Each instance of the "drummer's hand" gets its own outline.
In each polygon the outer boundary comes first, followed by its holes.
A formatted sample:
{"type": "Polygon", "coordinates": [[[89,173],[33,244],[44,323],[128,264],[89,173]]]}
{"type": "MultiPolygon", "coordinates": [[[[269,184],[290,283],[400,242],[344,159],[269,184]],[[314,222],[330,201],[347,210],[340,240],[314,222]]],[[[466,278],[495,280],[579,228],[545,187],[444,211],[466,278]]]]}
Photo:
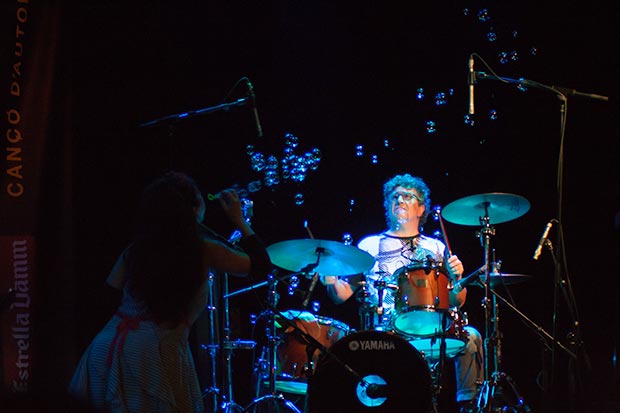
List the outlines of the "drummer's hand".
{"type": "Polygon", "coordinates": [[[459,260],[458,256],[454,255],[452,255],[448,260],[447,265],[448,263],[448,269],[451,275],[455,277],[456,279],[460,279],[464,271],[463,263],[459,260]]]}

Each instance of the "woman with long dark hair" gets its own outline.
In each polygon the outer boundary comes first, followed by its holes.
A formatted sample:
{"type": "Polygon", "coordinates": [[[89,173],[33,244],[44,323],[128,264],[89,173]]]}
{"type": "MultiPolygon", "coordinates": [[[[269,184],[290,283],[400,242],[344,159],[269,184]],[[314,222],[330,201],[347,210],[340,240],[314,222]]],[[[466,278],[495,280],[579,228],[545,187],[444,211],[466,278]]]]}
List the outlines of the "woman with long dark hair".
{"type": "Polygon", "coordinates": [[[107,283],[123,291],[122,301],[116,313],[94,339],[83,355],[72,379],[69,390],[72,396],[96,410],[111,412],[201,412],[203,408],[198,380],[188,342],[189,329],[207,303],[207,280],[210,269],[236,275],[266,276],[271,269],[271,262],[264,246],[243,217],[239,197],[233,189],[220,192],[219,202],[232,225],[242,233],[240,244],[242,252],[204,234],[202,222],[205,212],[204,200],[197,186],[188,175],[172,171],[148,185],[143,193],[138,207],[134,240],[123,252],[109,275],[107,283]]]}

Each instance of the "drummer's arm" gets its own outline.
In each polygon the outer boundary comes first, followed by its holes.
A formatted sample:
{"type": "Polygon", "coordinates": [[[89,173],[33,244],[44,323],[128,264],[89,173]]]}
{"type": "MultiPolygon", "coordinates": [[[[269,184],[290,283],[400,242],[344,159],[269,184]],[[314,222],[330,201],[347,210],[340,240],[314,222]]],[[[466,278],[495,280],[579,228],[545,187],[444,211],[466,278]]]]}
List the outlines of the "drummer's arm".
{"type": "MultiPolygon", "coordinates": [[[[461,279],[464,272],[464,268],[462,263],[456,255],[452,255],[448,260],[448,270],[451,276],[455,281],[459,281],[461,279]]],[[[467,291],[464,287],[461,291],[456,294],[451,290],[449,295],[450,307],[459,307],[463,306],[466,300],[467,291]]]]}
{"type": "MultiPolygon", "coordinates": [[[[326,287],[327,294],[334,303],[339,304],[344,302],[350,298],[355,292],[350,283],[342,279],[337,276],[320,276],[321,281],[326,287]]],[[[356,277],[350,277],[349,279],[351,282],[351,278],[358,278],[356,277]]]]}
{"type": "MultiPolygon", "coordinates": [[[[453,307],[459,307],[459,308],[463,306],[466,300],[467,293],[467,289],[463,288],[461,291],[456,294],[452,291],[450,291],[449,296],[450,306],[453,307]]],[[[454,280],[459,281],[462,277],[463,276],[458,275],[454,280]]]]}

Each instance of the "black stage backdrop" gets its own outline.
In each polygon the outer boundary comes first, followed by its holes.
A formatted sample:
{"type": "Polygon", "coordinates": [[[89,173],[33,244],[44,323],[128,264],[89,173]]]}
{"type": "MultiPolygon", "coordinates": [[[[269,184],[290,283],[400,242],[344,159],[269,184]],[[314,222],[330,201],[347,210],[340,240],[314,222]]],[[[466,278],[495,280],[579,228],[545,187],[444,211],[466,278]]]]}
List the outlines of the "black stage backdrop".
{"type": "MultiPolygon", "coordinates": [[[[385,228],[380,186],[391,174],[407,172],[424,177],[431,187],[433,203],[443,206],[470,195],[501,192],[523,196],[532,206],[526,214],[496,227],[490,243],[505,273],[530,275],[529,281],[498,291],[512,298],[518,310],[545,332],[552,332],[555,313],[557,338],[568,346],[575,305],[582,342],[576,363],[558,347],[553,370],[544,339],[512,309],[500,304],[501,370],[510,375],[533,411],[605,411],[618,403],[618,369],[615,363],[619,324],[616,314],[619,255],[618,133],[613,123],[617,114],[619,7],[599,0],[574,6],[563,2],[434,2],[410,5],[372,2],[202,1],[168,2],[44,2],[16,0],[2,3],[2,52],[3,118],[2,191],[15,179],[15,149],[10,149],[16,33],[19,8],[28,7],[28,33],[49,33],[27,38],[42,49],[40,60],[24,58],[24,74],[49,79],[47,98],[26,103],[48,115],[34,122],[48,134],[47,145],[39,144],[41,163],[33,177],[39,195],[35,213],[29,210],[15,218],[9,198],[3,195],[1,236],[37,233],[37,321],[32,344],[34,362],[26,394],[36,399],[61,399],[80,354],[115,309],[118,297],[104,286],[105,276],[130,238],[132,213],[139,190],[153,177],[171,168],[192,174],[208,194],[232,185],[248,190],[254,205],[253,226],[267,244],[308,237],[305,222],[316,238],[340,241],[349,233],[356,243],[362,236],[385,228]],[[535,262],[531,255],[548,220],[562,220],[549,233],[556,251],[566,256],[561,275],[569,285],[557,291],[554,263],[548,250],[535,262]],[[479,78],[475,88],[475,114],[468,120],[468,57],[474,52],[475,70],[529,85],[479,78]],[[306,162],[313,148],[321,153],[318,166],[289,176],[282,164],[287,150],[306,162]],[[245,76],[252,82],[263,135],[259,137],[249,105],[225,105],[247,97],[247,83],[237,82],[245,76]],[[257,165],[261,155],[279,160],[279,183],[257,165]],[[567,106],[548,86],[568,89],[567,106]],[[545,373],[556,378],[553,391],[545,387],[545,373]],[[581,94],[603,95],[608,102],[581,94]],[[566,115],[564,135],[561,120],[566,115]]],[[[258,340],[249,318],[259,313],[267,292],[262,288],[230,299],[233,337],[258,340]]],[[[485,261],[477,227],[446,223],[452,249],[471,272],[485,261]]],[[[252,400],[252,351],[238,350],[233,358],[234,400],[244,406],[252,400]]],[[[320,303],[319,315],[357,326],[356,304],[330,305],[320,284],[312,299],[320,303]]],[[[203,386],[210,386],[210,361],[201,346],[211,336],[203,319],[192,332],[203,386]]],[[[484,332],[483,289],[471,286],[466,307],[470,322],[484,332]]],[[[309,281],[302,278],[299,291],[290,297],[281,282],[279,309],[299,308],[309,281]]],[[[210,204],[206,223],[225,236],[230,234],[216,205],[210,204]]],[[[231,279],[229,287],[233,292],[262,281],[231,279]]],[[[431,219],[424,231],[430,235],[440,227],[431,219]]],[[[11,274],[13,264],[3,262],[3,274],[11,274]]]]}

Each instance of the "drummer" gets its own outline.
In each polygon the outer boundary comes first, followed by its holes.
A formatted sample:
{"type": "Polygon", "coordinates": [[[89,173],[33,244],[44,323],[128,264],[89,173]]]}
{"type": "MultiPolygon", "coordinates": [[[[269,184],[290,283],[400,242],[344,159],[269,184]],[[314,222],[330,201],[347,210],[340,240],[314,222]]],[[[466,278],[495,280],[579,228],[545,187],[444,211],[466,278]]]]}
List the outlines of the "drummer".
{"type": "MultiPolygon", "coordinates": [[[[375,258],[375,265],[365,277],[365,282],[360,282],[360,277],[340,278],[336,276],[321,276],[321,281],[326,287],[328,296],[336,303],[342,303],[352,297],[361,286],[365,285],[373,305],[381,304],[384,316],[376,316],[381,311],[375,311],[372,329],[388,329],[387,321],[395,312],[394,303],[397,298],[398,270],[410,266],[440,266],[455,282],[461,278],[464,270],[463,265],[456,255],[449,256],[446,246],[441,241],[426,236],[420,233],[420,226],[424,224],[429,214],[431,202],[429,188],[421,178],[405,174],[393,176],[383,186],[384,205],[388,229],[381,233],[367,236],[359,242],[358,247],[367,252],[375,258]],[[384,293],[380,303],[378,294],[377,286],[383,287],[384,293]]],[[[483,381],[482,342],[480,333],[472,327],[466,326],[467,343],[462,352],[454,357],[456,376],[456,398],[462,412],[475,409],[475,398],[477,394],[477,384],[483,381]]],[[[456,294],[454,289],[450,291],[450,305],[460,307],[465,303],[466,289],[456,294]]]]}

